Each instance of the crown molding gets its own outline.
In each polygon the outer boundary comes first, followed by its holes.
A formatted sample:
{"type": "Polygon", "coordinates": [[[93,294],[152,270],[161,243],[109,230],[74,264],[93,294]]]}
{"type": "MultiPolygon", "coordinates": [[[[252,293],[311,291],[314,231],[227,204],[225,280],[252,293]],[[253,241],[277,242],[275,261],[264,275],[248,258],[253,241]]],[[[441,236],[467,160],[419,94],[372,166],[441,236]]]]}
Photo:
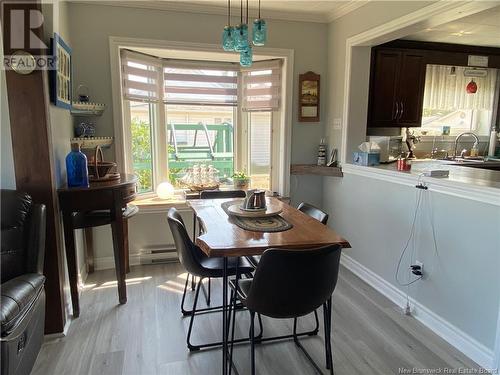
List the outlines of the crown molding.
{"type": "Polygon", "coordinates": [[[327,22],[332,22],[335,20],[356,10],[370,2],[372,0],[352,0],[346,2],[340,7],[336,9],[329,12],[326,16],[327,22]]]}
{"type": "MultiPolygon", "coordinates": [[[[122,7],[167,11],[175,12],[220,15],[227,15],[227,7],[175,1],[163,1],[159,0],[153,1],[139,1],[89,0],[68,0],[67,2],[79,4],[122,7]]],[[[313,14],[305,12],[293,12],[270,10],[265,10],[265,18],[277,20],[303,22],[328,23],[353,11],[366,4],[369,0],[352,0],[346,2],[340,7],[330,12],[313,14]]],[[[256,13],[253,8],[250,13],[256,13]]],[[[236,20],[237,16],[232,17],[236,20]]],[[[235,13],[233,8],[233,15],[235,13]]]]}

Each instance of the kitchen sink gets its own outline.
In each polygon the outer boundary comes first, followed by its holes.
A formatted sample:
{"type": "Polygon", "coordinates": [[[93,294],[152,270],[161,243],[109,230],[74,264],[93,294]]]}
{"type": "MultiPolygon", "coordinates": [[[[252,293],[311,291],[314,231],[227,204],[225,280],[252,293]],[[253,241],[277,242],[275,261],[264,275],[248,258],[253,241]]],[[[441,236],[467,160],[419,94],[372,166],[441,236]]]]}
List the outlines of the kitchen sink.
{"type": "Polygon", "coordinates": [[[448,157],[450,158],[439,159],[443,161],[447,163],[445,164],[451,165],[476,168],[492,170],[500,170],[500,159],[489,158],[479,157],[460,157],[454,158],[448,157]]]}

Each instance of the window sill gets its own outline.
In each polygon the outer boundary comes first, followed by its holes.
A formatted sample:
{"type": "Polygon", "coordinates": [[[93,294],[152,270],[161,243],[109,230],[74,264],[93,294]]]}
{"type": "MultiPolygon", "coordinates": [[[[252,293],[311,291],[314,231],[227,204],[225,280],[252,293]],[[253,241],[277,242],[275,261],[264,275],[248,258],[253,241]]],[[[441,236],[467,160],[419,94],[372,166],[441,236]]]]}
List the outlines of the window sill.
{"type": "Polygon", "coordinates": [[[181,210],[188,210],[189,208],[184,197],[177,195],[170,199],[162,199],[155,196],[153,197],[139,197],[131,203],[139,207],[139,214],[156,213],[166,213],[171,207],[181,210]]]}

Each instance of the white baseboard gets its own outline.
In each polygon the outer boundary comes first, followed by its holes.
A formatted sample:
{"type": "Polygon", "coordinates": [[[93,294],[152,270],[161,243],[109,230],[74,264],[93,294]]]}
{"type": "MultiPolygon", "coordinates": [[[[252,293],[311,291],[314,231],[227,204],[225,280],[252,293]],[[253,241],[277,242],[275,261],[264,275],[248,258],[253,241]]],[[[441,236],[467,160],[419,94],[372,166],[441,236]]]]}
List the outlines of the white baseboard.
{"type": "MultiPolygon", "coordinates": [[[[108,257],[98,257],[94,259],[95,270],[115,269],[114,259],[113,255],[108,257]]],[[[144,264],[141,261],[141,256],[143,259],[154,258],[154,256],[147,254],[142,254],[137,253],[129,255],[129,264],[132,266],[144,264]]],[[[177,260],[177,254],[169,256],[173,262],[177,260]]]]}
{"type": "MultiPolygon", "coordinates": [[[[414,299],[410,297],[410,302],[413,308],[412,315],[431,330],[485,369],[492,369],[495,363],[495,359],[493,351],[465,333],[414,299]]],[[[342,254],[341,260],[341,264],[401,308],[406,307],[406,294],[378,275],[347,255],[342,254]]]]}

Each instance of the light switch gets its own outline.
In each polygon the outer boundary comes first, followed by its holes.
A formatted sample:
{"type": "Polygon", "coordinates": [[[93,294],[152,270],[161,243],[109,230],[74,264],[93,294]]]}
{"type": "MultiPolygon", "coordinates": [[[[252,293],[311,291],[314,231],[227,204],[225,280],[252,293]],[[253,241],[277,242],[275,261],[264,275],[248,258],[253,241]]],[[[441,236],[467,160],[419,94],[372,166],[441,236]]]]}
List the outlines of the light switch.
{"type": "Polygon", "coordinates": [[[342,119],[340,118],[337,118],[333,119],[333,129],[336,130],[341,130],[342,128],[342,119]]]}

